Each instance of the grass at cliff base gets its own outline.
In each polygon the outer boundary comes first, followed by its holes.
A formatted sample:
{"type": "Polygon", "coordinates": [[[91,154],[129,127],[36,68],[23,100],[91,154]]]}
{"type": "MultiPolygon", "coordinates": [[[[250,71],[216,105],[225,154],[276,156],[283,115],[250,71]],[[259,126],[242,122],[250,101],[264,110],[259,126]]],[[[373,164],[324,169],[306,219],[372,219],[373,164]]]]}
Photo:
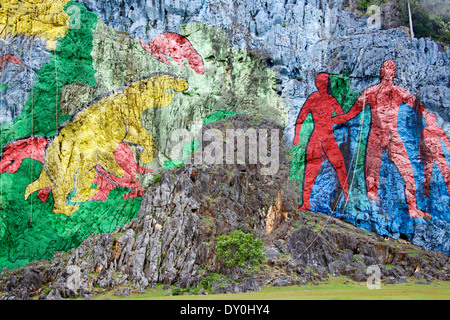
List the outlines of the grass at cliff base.
{"type": "Polygon", "coordinates": [[[190,295],[166,296],[166,291],[159,287],[152,289],[147,289],[145,293],[140,294],[134,293],[127,297],[115,296],[114,292],[110,291],[96,296],[93,300],[103,300],[107,299],[114,300],[450,300],[450,282],[446,281],[435,281],[427,284],[419,283],[414,279],[410,279],[407,283],[391,284],[381,284],[380,289],[368,289],[366,282],[355,282],[343,277],[336,277],[320,283],[316,285],[313,284],[301,286],[272,287],[270,286],[264,287],[258,292],[224,294],[190,295]]]}

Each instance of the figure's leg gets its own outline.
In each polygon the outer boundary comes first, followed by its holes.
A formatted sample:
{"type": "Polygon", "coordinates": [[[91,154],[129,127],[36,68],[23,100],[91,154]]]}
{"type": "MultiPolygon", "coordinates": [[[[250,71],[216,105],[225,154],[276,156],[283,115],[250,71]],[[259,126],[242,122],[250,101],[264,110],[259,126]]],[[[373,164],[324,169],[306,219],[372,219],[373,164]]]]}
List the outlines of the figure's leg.
{"type": "Polygon", "coordinates": [[[376,132],[371,132],[369,136],[366,149],[365,162],[365,169],[366,181],[367,195],[370,200],[375,200],[377,197],[379,185],[379,181],[380,169],[382,161],[382,156],[383,150],[381,144],[381,140],[376,132]]]}
{"type": "Polygon", "coordinates": [[[443,154],[441,154],[436,157],[436,161],[440,170],[440,171],[442,174],[447,187],[447,192],[450,193],[450,171],[447,164],[446,160],[443,154]]]}
{"type": "Polygon", "coordinates": [[[131,149],[127,144],[123,143],[119,143],[118,147],[116,149],[113,153],[116,160],[119,165],[124,171],[129,173],[129,174],[133,175],[137,172],[138,173],[150,173],[154,171],[154,169],[149,169],[141,166],[137,164],[134,158],[134,155],[131,149]]]}
{"type": "Polygon", "coordinates": [[[124,177],[119,179],[117,178],[111,177],[113,182],[117,184],[118,186],[133,189],[128,193],[123,195],[124,199],[132,199],[143,195],[143,191],[141,186],[139,182],[135,176],[136,172],[141,173],[146,173],[153,172],[153,169],[149,169],[139,166],[136,162],[132,151],[130,147],[124,143],[120,143],[117,148],[114,152],[114,156],[117,162],[125,172],[124,177]]]}
{"type": "Polygon", "coordinates": [[[344,159],[338,146],[336,141],[332,138],[333,139],[327,139],[323,144],[323,149],[329,160],[333,166],[338,176],[339,181],[344,193],[345,199],[348,202],[348,178],[345,165],[344,159]]]}
{"type": "Polygon", "coordinates": [[[70,205],[66,204],[67,198],[70,193],[73,189],[75,175],[76,171],[74,167],[69,167],[64,173],[60,172],[65,176],[61,177],[56,177],[55,181],[55,185],[52,190],[54,201],[52,212],[59,214],[64,214],[69,216],[79,209],[79,205],[70,205]]]}
{"type": "Polygon", "coordinates": [[[124,177],[117,177],[106,172],[101,168],[99,168],[99,173],[103,174],[105,179],[115,187],[116,186],[123,188],[128,188],[133,190],[128,193],[123,195],[123,199],[133,199],[139,196],[142,196],[144,192],[139,182],[135,177],[135,176],[130,174],[126,171],[124,177]]]}
{"type": "Polygon", "coordinates": [[[132,191],[123,195],[123,198],[126,199],[133,199],[137,197],[141,197],[144,195],[144,191],[138,181],[137,184],[136,184],[132,187],[132,191]]]}
{"type": "Polygon", "coordinates": [[[415,185],[414,172],[408,155],[399,135],[398,134],[394,134],[391,139],[391,141],[388,155],[391,160],[395,164],[405,183],[405,193],[406,201],[408,205],[409,209],[409,214],[411,218],[423,217],[426,218],[431,218],[429,214],[418,209],[417,210],[417,205],[415,191],[415,185]]]}
{"type": "Polygon", "coordinates": [[[310,196],[317,176],[321,166],[322,160],[321,158],[323,153],[322,144],[318,140],[314,139],[310,139],[307,149],[306,160],[306,164],[304,177],[303,190],[303,203],[300,209],[310,210],[310,196]]]}
{"type": "Polygon", "coordinates": [[[39,190],[38,194],[38,198],[43,202],[45,203],[51,190],[53,186],[52,186],[39,190]]]}
{"type": "Polygon", "coordinates": [[[434,160],[433,158],[429,156],[425,156],[424,165],[424,183],[423,187],[424,187],[423,197],[425,197],[429,196],[430,190],[431,177],[434,164],[434,160]]]}
{"type": "Polygon", "coordinates": [[[53,183],[49,177],[46,170],[44,165],[38,179],[28,185],[25,190],[25,194],[24,196],[25,200],[33,193],[36,191],[50,187],[54,184],[53,183]]]}
{"type": "Polygon", "coordinates": [[[78,210],[79,206],[69,205],[66,204],[67,198],[69,194],[73,189],[75,176],[77,168],[75,164],[80,162],[80,154],[76,152],[69,153],[73,148],[73,141],[69,140],[63,140],[61,141],[59,137],[56,137],[47,148],[45,158],[45,162],[46,166],[44,166],[54,182],[52,192],[54,203],[52,211],[57,214],[61,213],[69,216],[77,210],[78,210]],[[69,151],[63,156],[63,151],[67,150],[69,151]]]}

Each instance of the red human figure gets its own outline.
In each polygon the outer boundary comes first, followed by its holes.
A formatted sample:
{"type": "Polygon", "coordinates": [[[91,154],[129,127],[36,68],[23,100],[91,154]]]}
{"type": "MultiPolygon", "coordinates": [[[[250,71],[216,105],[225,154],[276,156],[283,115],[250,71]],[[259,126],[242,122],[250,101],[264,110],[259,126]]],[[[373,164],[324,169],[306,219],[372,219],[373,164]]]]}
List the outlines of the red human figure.
{"type": "Polygon", "coordinates": [[[314,129],[310,136],[306,152],[306,163],[303,193],[303,204],[300,209],[310,210],[310,197],[314,183],[319,171],[325,155],[333,166],[336,172],[346,200],[348,202],[348,179],[344,160],[333,134],[333,124],[339,123],[331,116],[335,112],[341,115],[344,113],[340,105],[335,98],[327,93],[328,83],[328,74],[322,73],[316,77],[316,85],[318,90],[308,97],[299,114],[296,125],[294,144],[298,144],[301,127],[308,114],[311,113],[314,121],[314,129]]]}
{"type": "Polygon", "coordinates": [[[426,127],[422,130],[420,138],[419,161],[424,160],[424,191],[423,196],[425,197],[429,196],[431,177],[435,161],[437,163],[440,171],[444,178],[447,188],[447,192],[450,193],[450,171],[442,151],[440,140],[441,138],[448,150],[450,150],[450,142],[442,128],[436,126],[436,119],[433,113],[428,113],[426,117],[426,127]]]}
{"type": "Polygon", "coordinates": [[[0,68],[2,67],[4,62],[7,61],[12,63],[16,63],[17,64],[22,65],[22,63],[16,56],[12,54],[8,54],[0,57],[0,68]]]}
{"type": "Polygon", "coordinates": [[[393,80],[395,76],[396,66],[392,60],[388,60],[382,65],[380,73],[381,83],[365,90],[352,107],[345,115],[337,116],[336,120],[342,122],[351,119],[361,112],[368,105],[370,105],[372,122],[366,148],[365,170],[367,193],[370,200],[376,200],[378,192],[380,169],[382,161],[382,153],[384,149],[388,156],[398,169],[405,183],[405,195],[408,207],[410,217],[415,218],[420,217],[431,218],[429,214],[418,209],[416,199],[414,173],[408,154],[399,134],[397,126],[398,115],[401,103],[405,103],[412,107],[416,106],[425,118],[427,112],[426,108],[410,93],[405,89],[394,85],[393,80]]]}
{"type": "Polygon", "coordinates": [[[184,67],[182,60],[187,60],[191,68],[197,73],[204,74],[205,70],[202,58],[194,48],[188,39],[176,33],[167,32],[158,35],[151,40],[148,45],[143,42],[142,37],[140,40],[142,47],[153,55],[162,62],[171,65],[170,61],[165,55],[172,56],[175,62],[184,67]]]}
{"type": "MultiPolygon", "coordinates": [[[[91,200],[107,200],[109,192],[117,186],[132,189],[130,193],[123,195],[124,199],[132,199],[143,195],[143,191],[139,182],[135,177],[135,173],[147,173],[155,171],[139,166],[135,161],[131,150],[125,143],[120,143],[114,153],[116,160],[125,172],[124,176],[120,178],[106,172],[100,166],[96,165],[97,174],[93,183],[100,185],[100,190],[91,200]]],[[[4,146],[0,163],[0,173],[15,173],[20,167],[25,158],[30,158],[43,163],[45,148],[48,142],[48,137],[29,137],[9,142],[4,146]]],[[[38,197],[42,202],[46,202],[52,186],[39,190],[38,197]]]]}
{"type": "Polygon", "coordinates": [[[123,195],[123,199],[132,199],[141,196],[143,196],[144,192],[139,182],[135,177],[135,173],[149,173],[155,171],[152,169],[148,169],[138,165],[135,161],[131,149],[124,143],[120,143],[117,148],[113,153],[118,164],[124,171],[124,177],[117,177],[105,171],[101,166],[97,165],[96,168],[98,173],[92,182],[99,185],[100,189],[90,200],[98,200],[102,201],[107,200],[110,191],[114,189],[116,186],[126,188],[131,188],[132,191],[123,195]]]}

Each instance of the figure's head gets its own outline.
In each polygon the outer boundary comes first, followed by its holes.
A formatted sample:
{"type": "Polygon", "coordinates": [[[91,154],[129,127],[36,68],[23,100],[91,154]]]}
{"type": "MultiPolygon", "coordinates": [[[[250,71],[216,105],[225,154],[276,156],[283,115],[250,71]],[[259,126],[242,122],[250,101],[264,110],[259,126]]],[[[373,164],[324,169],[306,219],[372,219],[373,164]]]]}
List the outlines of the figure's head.
{"type": "Polygon", "coordinates": [[[317,75],[316,80],[316,85],[319,91],[325,93],[326,93],[328,88],[328,76],[330,76],[326,73],[321,73],[317,75]]]}
{"type": "Polygon", "coordinates": [[[381,68],[380,75],[381,78],[386,80],[391,81],[394,79],[395,75],[396,67],[395,62],[391,60],[386,60],[388,61],[384,62],[381,68]]]}
{"type": "Polygon", "coordinates": [[[431,126],[435,125],[436,121],[435,115],[432,113],[428,113],[426,116],[426,122],[427,126],[431,126]]]}

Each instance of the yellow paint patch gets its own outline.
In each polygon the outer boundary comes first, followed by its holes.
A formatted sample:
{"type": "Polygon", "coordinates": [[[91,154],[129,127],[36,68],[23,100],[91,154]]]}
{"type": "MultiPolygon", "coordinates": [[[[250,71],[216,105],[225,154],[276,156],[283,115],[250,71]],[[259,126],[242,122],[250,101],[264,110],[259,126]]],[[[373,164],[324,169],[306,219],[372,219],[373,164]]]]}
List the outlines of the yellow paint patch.
{"type": "Polygon", "coordinates": [[[2,0],[0,10],[0,37],[5,39],[9,36],[16,35],[37,36],[49,40],[48,46],[54,46],[54,40],[65,35],[68,28],[69,15],[63,11],[69,0],[2,0]]]}
{"type": "Polygon", "coordinates": [[[113,153],[122,141],[140,145],[143,149],[140,159],[144,164],[153,161],[155,145],[151,136],[142,125],[142,114],[146,109],[167,106],[171,104],[174,94],[171,90],[178,92],[186,90],[189,86],[185,79],[166,74],[157,74],[148,78],[134,81],[123,89],[108,95],[79,110],[73,117],[48,144],[44,158],[45,165],[39,178],[27,187],[25,193],[25,199],[33,192],[54,185],[52,190],[54,201],[53,212],[70,215],[78,209],[78,205],[70,205],[66,203],[68,196],[75,187],[76,193],[71,202],[84,202],[88,200],[98,192],[98,188],[91,188],[96,172],[95,166],[99,165],[107,172],[121,178],[124,172],[117,162],[113,153]]]}

